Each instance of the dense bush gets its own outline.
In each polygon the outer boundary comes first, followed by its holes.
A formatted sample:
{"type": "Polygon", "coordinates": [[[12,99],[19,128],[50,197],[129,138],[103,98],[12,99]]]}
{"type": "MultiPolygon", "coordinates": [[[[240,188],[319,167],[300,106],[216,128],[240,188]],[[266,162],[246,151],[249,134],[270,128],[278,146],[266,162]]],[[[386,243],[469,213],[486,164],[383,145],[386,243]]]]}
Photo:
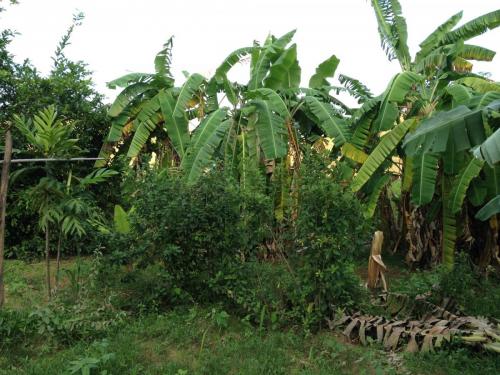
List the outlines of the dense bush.
{"type": "Polygon", "coordinates": [[[219,272],[211,282],[210,287],[217,292],[226,305],[245,320],[262,327],[276,328],[300,322],[303,312],[301,306],[296,306],[292,300],[294,291],[301,286],[296,277],[283,263],[276,263],[254,260],[232,265],[232,269],[219,272]]]}
{"type": "Polygon", "coordinates": [[[190,300],[207,300],[212,297],[214,292],[209,286],[211,281],[232,270],[252,253],[252,246],[263,242],[264,236],[268,235],[272,211],[269,199],[262,195],[243,192],[234,184],[229,183],[220,173],[215,172],[204,177],[195,185],[189,185],[181,178],[165,171],[159,174],[149,173],[139,185],[134,200],[134,213],[132,217],[132,233],[127,236],[113,236],[109,243],[110,261],[115,264],[128,264],[136,269],[121,279],[132,287],[140,297],[141,293],[150,302],[144,301],[140,302],[151,305],[153,299],[157,300],[154,304],[162,304],[162,296],[167,299],[181,296],[190,300]],[[149,278],[142,274],[141,269],[155,270],[154,274],[164,273],[158,278],[149,278]],[[150,282],[157,285],[152,289],[148,286],[150,282]],[[155,268],[157,264],[161,265],[162,272],[155,268]],[[150,290],[155,290],[155,296],[151,295],[150,290]],[[140,291],[142,284],[145,291],[140,291]]]}
{"type": "Polygon", "coordinates": [[[28,312],[11,310],[1,309],[0,312],[0,352],[5,351],[13,345],[21,344],[25,338],[33,334],[35,330],[34,322],[30,318],[28,312]]]}
{"type": "Polygon", "coordinates": [[[319,318],[331,312],[333,307],[344,306],[351,306],[362,297],[361,281],[354,273],[354,257],[366,252],[367,245],[371,234],[371,225],[363,216],[363,207],[356,197],[348,190],[344,189],[340,183],[341,178],[337,173],[340,168],[330,169],[327,159],[316,153],[311,153],[302,164],[302,178],[299,199],[298,219],[296,223],[297,237],[297,253],[293,255],[294,267],[300,280],[300,288],[297,292],[303,304],[319,318]]]}
{"type": "Polygon", "coordinates": [[[340,179],[328,166],[326,159],[317,154],[311,154],[305,160],[300,182],[297,226],[288,228],[287,237],[292,239],[287,253],[282,254],[272,263],[267,264],[259,258],[258,248],[269,240],[273,223],[273,206],[269,197],[261,193],[259,188],[243,190],[216,171],[206,175],[196,184],[190,185],[172,172],[148,173],[137,187],[133,199],[132,230],[130,234],[111,234],[107,245],[108,261],[104,278],[121,290],[117,302],[121,307],[133,310],[166,308],[171,303],[188,302],[219,301],[235,309],[254,323],[272,325],[293,321],[308,325],[315,324],[337,307],[350,307],[363,296],[360,279],[355,275],[353,258],[366,251],[371,231],[370,223],[363,218],[363,207],[354,195],[341,186],[340,179]]]}
{"type": "Polygon", "coordinates": [[[484,277],[477,268],[471,261],[467,253],[463,252],[457,256],[454,268],[450,271],[442,267],[438,269],[438,281],[436,295],[440,298],[450,297],[457,303],[459,309],[465,313],[470,315],[489,316],[500,319],[500,293],[494,291],[499,290],[500,282],[499,275],[494,273],[488,277],[484,277]]]}
{"type": "Polygon", "coordinates": [[[419,295],[427,295],[432,303],[440,304],[444,298],[448,298],[455,302],[456,308],[463,313],[470,315],[488,316],[496,318],[500,318],[500,294],[493,292],[499,288],[500,280],[497,274],[493,274],[486,277],[480,273],[477,267],[471,261],[466,251],[457,254],[454,268],[451,270],[445,267],[438,267],[432,270],[413,272],[409,278],[402,279],[395,283],[391,289],[393,292],[405,294],[412,300],[419,295]]]}

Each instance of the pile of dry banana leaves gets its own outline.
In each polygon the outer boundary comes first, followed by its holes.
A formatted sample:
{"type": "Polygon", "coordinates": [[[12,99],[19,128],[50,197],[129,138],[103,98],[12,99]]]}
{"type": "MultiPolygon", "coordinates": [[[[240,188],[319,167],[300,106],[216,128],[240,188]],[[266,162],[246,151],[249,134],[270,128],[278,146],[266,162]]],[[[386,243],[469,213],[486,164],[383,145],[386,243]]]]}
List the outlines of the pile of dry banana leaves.
{"type": "Polygon", "coordinates": [[[424,295],[411,301],[404,295],[385,293],[380,296],[389,317],[365,315],[359,312],[352,315],[344,315],[336,316],[327,322],[331,329],[343,328],[343,333],[348,340],[366,345],[372,342],[377,342],[389,350],[403,349],[410,352],[431,351],[453,341],[469,345],[479,346],[487,350],[500,353],[500,322],[483,318],[468,316],[463,316],[458,312],[452,313],[453,305],[448,299],[439,306],[429,303],[424,295]]]}

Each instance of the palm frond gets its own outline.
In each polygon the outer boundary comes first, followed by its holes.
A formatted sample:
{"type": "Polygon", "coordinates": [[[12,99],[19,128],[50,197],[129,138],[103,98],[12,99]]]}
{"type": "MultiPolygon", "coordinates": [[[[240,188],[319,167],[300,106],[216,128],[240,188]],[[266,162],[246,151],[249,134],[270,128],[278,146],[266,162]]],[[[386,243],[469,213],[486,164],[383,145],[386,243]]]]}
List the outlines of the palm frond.
{"type": "Polygon", "coordinates": [[[212,160],[216,150],[220,144],[230,125],[230,121],[223,121],[226,117],[227,113],[225,109],[219,109],[210,114],[203,120],[195,131],[191,142],[185,156],[181,162],[181,168],[184,170],[186,178],[189,183],[194,183],[200,176],[205,168],[209,165],[212,160]]]}
{"type": "Polygon", "coordinates": [[[368,99],[372,99],[373,95],[367,86],[366,86],[358,80],[343,74],[340,74],[338,78],[339,82],[346,87],[351,95],[358,99],[358,103],[364,102],[368,99]]]}
{"type": "Polygon", "coordinates": [[[416,156],[413,160],[413,174],[412,203],[419,206],[430,203],[434,195],[438,170],[439,155],[432,153],[423,153],[416,156]]]}
{"type": "Polygon", "coordinates": [[[478,159],[472,158],[465,168],[457,175],[453,183],[452,189],[449,195],[448,204],[449,204],[449,208],[453,214],[457,213],[461,210],[467,191],[472,180],[477,177],[483,168],[484,162],[478,159]]]}
{"type": "Polygon", "coordinates": [[[451,31],[447,32],[445,36],[442,39],[442,44],[449,44],[454,43],[460,40],[465,41],[482,34],[499,26],[500,26],[500,10],[496,10],[494,11],[478,17],[451,31]]]}
{"type": "Polygon", "coordinates": [[[170,37],[165,43],[162,50],[157,54],[154,60],[155,69],[156,73],[165,78],[169,80],[173,81],[171,70],[172,53],[173,43],[173,37],[170,37]]]}
{"type": "Polygon", "coordinates": [[[376,15],[382,47],[390,60],[397,58],[399,61],[401,66],[404,70],[408,70],[411,60],[407,43],[408,34],[406,22],[402,14],[401,6],[398,0],[372,0],[371,3],[376,15]]]}
{"type": "Polygon", "coordinates": [[[334,54],[320,64],[316,69],[315,74],[310,78],[309,83],[309,88],[319,88],[323,86],[327,86],[330,85],[327,79],[333,77],[339,64],[340,61],[334,54]]]}
{"type": "Polygon", "coordinates": [[[354,178],[351,188],[355,192],[360,190],[372,176],[377,169],[386,161],[390,154],[394,151],[409,129],[415,124],[416,120],[414,119],[409,119],[395,126],[390,132],[383,136],[378,144],[368,157],[354,178]]]}
{"type": "Polygon", "coordinates": [[[306,96],[304,99],[309,108],[316,118],[319,126],[325,133],[329,137],[333,138],[336,146],[339,147],[347,141],[350,137],[350,132],[346,122],[343,118],[338,117],[336,113],[333,110],[330,104],[320,101],[317,97],[311,96],[306,96]]]}
{"type": "Polygon", "coordinates": [[[417,62],[421,61],[421,60],[437,47],[439,46],[441,42],[444,38],[447,33],[456,26],[461,19],[463,15],[462,10],[451,17],[438,27],[423,41],[419,45],[421,49],[417,54],[415,60],[417,62]]]}
{"type": "Polygon", "coordinates": [[[260,143],[266,159],[275,159],[283,157],[287,154],[287,146],[286,137],[287,131],[285,125],[285,119],[278,114],[273,108],[270,102],[265,100],[256,99],[251,102],[252,106],[254,106],[256,110],[257,118],[255,123],[255,127],[259,138],[260,143]]]}

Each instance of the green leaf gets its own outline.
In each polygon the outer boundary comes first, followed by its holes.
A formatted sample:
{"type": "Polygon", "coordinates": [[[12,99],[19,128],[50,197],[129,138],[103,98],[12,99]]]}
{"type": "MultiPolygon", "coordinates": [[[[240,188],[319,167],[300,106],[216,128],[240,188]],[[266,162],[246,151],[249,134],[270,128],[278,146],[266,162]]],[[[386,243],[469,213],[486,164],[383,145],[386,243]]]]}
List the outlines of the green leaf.
{"type": "Polygon", "coordinates": [[[248,98],[252,99],[259,98],[263,100],[269,101],[270,104],[274,111],[278,113],[281,117],[286,118],[291,117],[288,109],[285,103],[282,98],[277,92],[272,89],[266,88],[263,88],[247,92],[248,98]]]}
{"type": "Polygon", "coordinates": [[[186,110],[188,103],[193,97],[195,93],[199,90],[201,85],[205,81],[204,77],[199,74],[195,73],[188,77],[186,81],[181,88],[176,101],[175,105],[173,109],[173,116],[177,118],[186,118],[186,110]]]}
{"type": "Polygon", "coordinates": [[[442,243],[442,254],[444,266],[448,269],[452,269],[454,264],[454,258],[456,239],[457,238],[456,217],[451,211],[449,201],[449,192],[451,188],[449,179],[443,176],[442,181],[442,217],[443,228],[442,243]]]}
{"type": "Polygon", "coordinates": [[[359,102],[363,102],[369,99],[373,99],[373,95],[367,86],[366,86],[358,80],[350,77],[346,75],[340,74],[338,78],[339,82],[343,85],[348,89],[350,94],[354,96],[359,102]]]}
{"type": "Polygon", "coordinates": [[[417,155],[413,160],[413,178],[412,201],[417,207],[431,202],[434,195],[438,170],[439,155],[431,153],[423,153],[417,155]]]}
{"type": "Polygon", "coordinates": [[[92,172],[80,180],[80,185],[85,186],[97,184],[103,182],[116,175],[119,174],[117,171],[109,169],[104,168],[100,168],[92,172]]]}
{"type": "Polygon", "coordinates": [[[202,173],[204,168],[208,167],[212,161],[214,155],[224,136],[228,130],[230,125],[230,121],[223,121],[226,117],[227,113],[225,109],[219,109],[210,114],[203,120],[195,131],[192,140],[185,156],[181,162],[181,166],[189,183],[193,183],[199,178],[202,173]]]}
{"type": "Polygon", "coordinates": [[[408,94],[413,88],[416,83],[420,82],[424,78],[420,75],[412,72],[402,72],[404,73],[399,73],[392,79],[383,96],[383,101],[376,120],[374,124],[376,131],[385,131],[391,129],[399,116],[399,110],[397,104],[403,102],[408,94]]]}
{"type": "Polygon", "coordinates": [[[271,62],[271,58],[269,54],[264,51],[261,52],[259,57],[255,64],[255,65],[251,72],[250,79],[248,86],[249,90],[254,90],[262,87],[262,83],[268,73],[271,62]]]}
{"type": "Polygon", "coordinates": [[[404,192],[408,192],[412,186],[413,182],[414,167],[413,169],[414,160],[412,157],[406,156],[403,160],[403,175],[402,179],[401,190],[404,192]]]}
{"type": "Polygon", "coordinates": [[[474,151],[474,157],[484,160],[491,166],[495,164],[500,162],[500,129],[498,129],[490,136],[478,147],[474,151]]]}
{"type": "Polygon", "coordinates": [[[226,58],[216,70],[214,76],[218,83],[222,83],[223,78],[227,76],[227,74],[231,68],[242,60],[243,58],[252,53],[255,47],[245,47],[236,50],[226,57],[226,58]]]}
{"type": "Polygon", "coordinates": [[[381,131],[386,131],[392,128],[396,122],[399,116],[399,109],[396,103],[386,101],[382,103],[381,109],[377,117],[374,122],[374,131],[378,132],[381,131]]]}
{"type": "Polygon", "coordinates": [[[382,100],[382,96],[379,96],[368,100],[362,104],[362,106],[354,111],[352,119],[352,122],[355,123],[361,119],[365,116],[378,110],[381,104],[382,100]]]}
{"type": "Polygon", "coordinates": [[[115,205],[114,210],[114,227],[116,232],[122,234],[126,234],[130,233],[130,224],[128,215],[123,208],[119,205],[115,205]]]}
{"type": "Polygon", "coordinates": [[[472,45],[465,44],[462,48],[458,55],[463,58],[468,60],[487,61],[492,61],[496,54],[496,52],[480,46],[472,45]]]}
{"type": "Polygon", "coordinates": [[[364,213],[364,218],[372,218],[376,209],[379,197],[384,188],[390,180],[390,175],[384,175],[377,181],[371,192],[367,202],[366,209],[364,213]]]}
{"type": "Polygon", "coordinates": [[[350,135],[349,129],[345,120],[337,116],[330,104],[322,102],[313,96],[306,96],[304,100],[313,114],[317,118],[319,127],[324,131],[327,136],[333,138],[336,146],[339,147],[349,139],[350,135]]]}
{"type": "Polygon", "coordinates": [[[500,91],[496,92],[488,92],[480,97],[476,108],[481,108],[489,106],[489,105],[495,101],[499,101],[500,99],[500,91]]]}
{"type": "Polygon", "coordinates": [[[318,66],[314,75],[310,78],[309,85],[310,88],[319,88],[323,86],[329,86],[330,84],[326,79],[333,77],[340,61],[335,55],[332,55],[318,66]]]}
{"type": "Polygon", "coordinates": [[[157,125],[159,120],[158,113],[160,106],[158,98],[161,92],[145,103],[141,110],[134,121],[134,125],[136,126],[135,132],[130,145],[127,155],[129,157],[136,157],[149,139],[151,132],[153,132],[157,125]]]}
{"type": "Polygon", "coordinates": [[[473,146],[477,145],[484,141],[485,137],[482,114],[481,110],[471,110],[463,105],[461,105],[451,110],[444,112],[437,112],[433,116],[422,121],[416,131],[406,137],[403,146],[409,156],[414,155],[418,152],[444,152],[449,146],[449,142],[454,142],[455,152],[466,150],[473,146]]]}
{"type": "Polygon", "coordinates": [[[455,179],[453,183],[452,191],[450,193],[448,202],[450,210],[454,214],[458,213],[461,210],[463,202],[465,198],[467,191],[472,180],[477,177],[483,168],[484,162],[480,160],[473,158],[468,164],[465,168],[455,179]]]}
{"type": "Polygon", "coordinates": [[[262,149],[267,160],[268,159],[277,159],[285,156],[287,152],[287,143],[285,138],[287,134],[287,131],[285,125],[285,119],[276,112],[269,101],[256,99],[250,103],[256,108],[257,118],[255,125],[262,149]]]}
{"type": "Polygon", "coordinates": [[[343,155],[348,158],[358,163],[363,164],[369,156],[362,150],[361,150],[354,145],[350,143],[344,143],[341,149],[343,155]]]}
{"type": "Polygon", "coordinates": [[[112,120],[110,131],[108,135],[107,140],[109,142],[117,142],[121,140],[124,128],[131,120],[128,112],[124,111],[112,120]]]}
{"type": "Polygon", "coordinates": [[[479,210],[475,216],[476,219],[483,221],[485,221],[497,214],[500,213],[500,195],[498,195],[492,199],[483,207],[479,210]]]}
{"type": "Polygon", "coordinates": [[[267,75],[272,62],[278,57],[292,39],[296,31],[294,30],[277,39],[268,38],[264,47],[257,56],[255,53],[256,61],[252,64],[251,69],[250,80],[248,84],[249,90],[254,90],[262,87],[263,82],[267,75]]]}
{"type": "Polygon", "coordinates": [[[297,60],[297,47],[295,43],[291,47],[285,50],[271,67],[268,75],[264,82],[265,87],[276,90],[281,89],[287,89],[297,87],[300,85],[301,69],[297,60]]]}
{"type": "Polygon", "coordinates": [[[367,144],[371,135],[370,130],[376,114],[375,111],[370,113],[362,117],[362,118],[352,125],[355,129],[353,134],[350,140],[350,142],[359,149],[362,150],[367,144]]]}
{"type": "Polygon", "coordinates": [[[189,142],[189,136],[188,121],[185,116],[175,116],[174,113],[176,102],[169,91],[166,92],[162,91],[158,98],[162,115],[167,133],[177,153],[180,157],[182,159],[185,153],[187,145],[189,142]]]}
{"type": "Polygon", "coordinates": [[[453,142],[451,138],[449,138],[447,147],[446,152],[442,153],[443,165],[443,169],[445,174],[450,175],[455,175],[459,173],[464,167],[464,165],[467,154],[463,151],[457,152],[455,142],[453,142]]]}
{"type": "Polygon", "coordinates": [[[376,15],[382,47],[390,60],[397,58],[403,70],[409,70],[411,59],[407,43],[408,38],[406,21],[402,15],[402,11],[401,6],[398,0],[372,0],[371,3],[376,15]]]}
{"type": "Polygon", "coordinates": [[[461,11],[451,17],[437,28],[422,42],[419,45],[421,49],[416,56],[415,61],[418,62],[427,55],[433,50],[440,45],[446,34],[454,27],[455,27],[462,17],[464,13],[461,11]]]}
{"type": "Polygon", "coordinates": [[[146,92],[151,89],[150,85],[146,83],[140,82],[131,85],[122,90],[115,100],[107,112],[110,117],[116,117],[131,103],[136,100],[140,97],[146,92]]]}
{"type": "Polygon", "coordinates": [[[486,93],[492,91],[496,92],[500,92],[500,84],[485,78],[475,77],[464,77],[466,78],[461,78],[455,81],[457,83],[462,84],[471,88],[480,93],[486,93]]]}
{"type": "Polygon", "coordinates": [[[447,32],[445,36],[442,39],[442,44],[451,44],[461,40],[465,41],[482,34],[499,26],[500,26],[500,10],[496,10],[494,11],[478,17],[451,31],[447,32]]]}
{"type": "Polygon", "coordinates": [[[467,87],[463,85],[454,83],[447,87],[446,90],[447,93],[452,96],[453,100],[453,107],[457,107],[459,105],[467,103],[472,97],[472,93],[470,89],[467,87]]]}
{"type": "Polygon", "coordinates": [[[412,90],[413,86],[423,80],[423,78],[421,75],[411,72],[403,72],[397,74],[393,79],[388,87],[384,96],[386,101],[400,103],[404,101],[410,90],[412,90]]]}
{"type": "Polygon", "coordinates": [[[152,80],[154,76],[148,73],[129,73],[114,80],[107,83],[107,87],[111,89],[116,89],[116,87],[120,87],[124,88],[128,86],[132,83],[140,83],[138,82],[146,83],[152,80]]]}
{"type": "Polygon", "coordinates": [[[173,80],[171,72],[172,49],[173,45],[173,37],[170,37],[163,46],[163,48],[156,56],[154,62],[155,67],[155,71],[160,75],[170,80],[173,80]]]}
{"type": "Polygon", "coordinates": [[[383,136],[378,144],[369,156],[365,163],[362,166],[353,180],[351,187],[354,192],[359,191],[365,184],[379,167],[388,159],[390,154],[394,151],[406,133],[416,122],[416,120],[412,118],[397,125],[390,132],[383,136]]]}

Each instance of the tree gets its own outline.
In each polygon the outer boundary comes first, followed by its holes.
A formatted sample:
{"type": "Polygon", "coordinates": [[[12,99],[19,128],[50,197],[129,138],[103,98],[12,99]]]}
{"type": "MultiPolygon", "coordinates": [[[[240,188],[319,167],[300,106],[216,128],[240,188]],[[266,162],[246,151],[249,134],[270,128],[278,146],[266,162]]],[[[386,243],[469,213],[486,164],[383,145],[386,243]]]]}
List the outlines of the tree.
{"type": "MultiPolygon", "coordinates": [[[[496,84],[471,72],[472,64],[469,60],[492,60],[496,53],[483,47],[464,44],[467,40],[500,25],[500,11],[495,11],[475,19],[459,27],[455,27],[461,18],[463,13],[456,14],[441,25],[420,44],[421,48],[412,62],[406,42],[407,36],[406,22],[401,13],[401,6],[397,0],[373,0],[372,4],[377,18],[382,45],[389,58],[399,60],[402,70],[390,82],[385,92],[379,96],[368,100],[352,115],[351,124],[355,128],[353,137],[343,150],[345,156],[362,165],[353,180],[352,189],[367,196],[371,208],[368,213],[372,215],[380,196],[390,196],[396,190],[400,190],[401,200],[396,203],[401,209],[392,209],[386,201],[384,210],[390,214],[384,215],[385,220],[392,220],[391,211],[396,214],[397,223],[388,224],[388,228],[401,228],[398,237],[405,236],[408,241],[407,261],[418,262],[428,256],[433,262],[442,257],[447,265],[451,265],[456,239],[456,221],[445,202],[449,197],[444,196],[452,179],[441,184],[442,192],[434,197],[436,177],[444,175],[456,176],[461,166],[456,158],[464,162],[465,150],[446,149],[446,137],[441,136],[433,139],[443,147],[438,153],[426,152],[414,157],[406,154],[401,146],[407,133],[417,133],[424,126],[425,120],[437,112],[448,110],[464,100],[482,100],[479,94],[486,94],[484,100],[492,101],[495,96],[496,84]],[[435,213],[441,206],[442,218],[437,219],[435,213]],[[387,172],[395,178],[387,178],[387,172]],[[438,245],[442,249],[441,254],[437,250],[438,245]],[[443,227],[439,231],[439,221],[443,227]]],[[[479,112],[483,110],[478,103],[468,105],[479,112]]],[[[450,148],[456,145],[452,141],[450,148]]]]}
{"type": "Polygon", "coordinates": [[[15,116],[15,127],[23,134],[33,154],[42,156],[46,161],[42,167],[34,166],[19,170],[16,177],[22,173],[42,168],[44,172],[44,176],[40,178],[37,184],[27,189],[23,194],[28,207],[35,210],[38,215],[38,225],[45,235],[46,274],[48,295],[49,299],[52,291],[51,283],[50,260],[50,237],[51,229],[55,228],[59,231],[58,250],[58,262],[60,258],[60,249],[62,236],[83,236],[86,232],[81,222],[92,218],[93,213],[91,196],[84,193],[87,187],[104,181],[118,172],[108,170],[97,170],[83,178],[78,180],[76,187],[71,184],[75,178],[71,172],[68,177],[66,187],[55,172],[56,168],[50,163],[56,158],[68,158],[78,154],[82,151],[77,145],[78,139],[72,137],[74,123],[66,123],[57,118],[55,107],[51,106],[39,112],[32,120],[19,116],[15,116]]]}
{"type": "MultiPolygon", "coordinates": [[[[337,145],[343,145],[349,133],[346,122],[342,117],[350,109],[328,93],[333,89],[327,79],[333,76],[340,61],[333,55],[319,65],[311,80],[309,88],[300,88],[301,71],[297,58],[297,47],[292,41],[295,30],[280,37],[270,35],[261,46],[257,41],[253,46],[240,48],[232,52],[217,68],[213,77],[207,79],[196,74],[189,75],[183,87],[175,87],[170,72],[172,40],[168,41],[155,59],[156,73],[132,73],[109,83],[110,87],[124,87],[108,112],[114,121],[101,155],[110,158],[122,149],[128,149],[127,156],[135,160],[142,153],[155,152],[160,165],[179,167],[190,184],[195,182],[207,170],[221,164],[229,177],[238,180],[243,188],[249,187],[256,171],[266,166],[269,177],[278,180],[275,184],[281,186],[277,204],[277,216],[282,217],[283,203],[291,193],[290,189],[297,181],[294,177],[298,172],[302,153],[300,144],[310,138],[314,141],[323,135],[334,138],[337,145]],[[229,81],[228,74],[232,67],[250,57],[249,81],[245,84],[229,81]],[[281,172],[273,174],[274,169],[281,172]]],[[[334,89],[351,92],[347,87],[334,89]]]]}
{"type": "MultiPolygon", "coordinates": [[[[15,37],[15,32],[3,31],[0,40],[0,123],[3,129],[14,122],[14,114],[23,114],[27,117],[32,117],[47,106],[56,105],[60,120],[74,123],[73,136],[79,139],[79,145],[90,156],[96,156],[101,148],[102,142],[110,122],[106,114],[107,108],[103,103],[103,96],[96,91],[91,80],[91,73],[84,62],[69,60],[65,55],[66,48],[70,43],[71,37],[83,20],[83,14],[76,14],[70,26],[59,42],[53,56],[53,68],[47,76],[42,76],[30,62],[16,63],[8,50],[10,41],[15,37]]],[[[34,253],[34,246],[38,236],[36,225],[37,217],[30,211],[26,209],[14,198],[26,189],[37,184],[41,176],[39,171],[27,175],[12,186],[8,199],[10,220],[6,221],[6,244],[7,256],[22,256],[22,254],[13,254],[13,249],[25,249],[34,253]]],[[[12,126],[13,143],[16,147],[13,151],[16,158],[29,158],[33,156],[31,150],[25,146],[26,140],[16,127],[12,126]]],[[[70,165],[64,162],[54,173],[60,181],[66,178],[71,169],[74,175],[81,176],[88,172],[88,168],[81,163],[70,165]]],[[[96,195],[100,206],[112,210],[116,196],[116,191],[95,187],[101,193],[96,195]]],[[[20,168],[19,164],[12,164],[13,174],[20,168]]],[[[4,132],[1,133],[3,143],[4,132]]]]}
{"type": "MultiPolygon", "coordinates": [[[[174,82],[170,70],[173,40],[171,37],[164,45],[162,50],[157,54],[154,61],[155,73],[131,73],[108,83],[109,88],[123,87],[123,91],[119,94],[109,109],[108,114],[113,119],[106,143],[101,151],[101,156],[108,157],[112,154],[112,145],[133,133],[128,148],[127,157],[136,157],[154,134],[160,138],[157,149],[161,160],[165,154],[170,160],[166,163],[177,163],[183,157],[189,138],[189,120],[193,118],[192,113],[190,118],[187,110],[195,105],[193,100],[204,80],[202,76],[198,74],[190,75],[182,87],[174,87],[174,82]]],[[[95,165],[104,164],[99,162],[95,165]]]]}

